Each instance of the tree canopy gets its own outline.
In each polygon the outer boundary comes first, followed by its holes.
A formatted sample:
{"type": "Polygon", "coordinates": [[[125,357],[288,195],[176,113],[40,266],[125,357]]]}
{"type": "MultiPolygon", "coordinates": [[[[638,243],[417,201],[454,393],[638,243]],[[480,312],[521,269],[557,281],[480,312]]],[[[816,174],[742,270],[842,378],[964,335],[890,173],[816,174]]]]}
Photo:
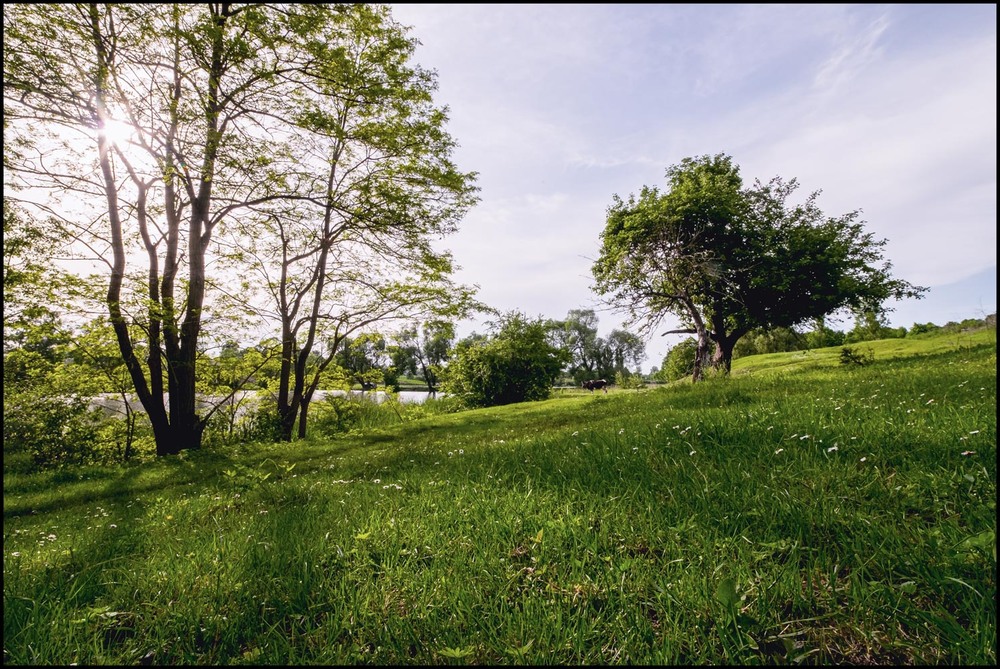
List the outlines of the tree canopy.
{"type": "Polygon", "coordinates": [[[21,192],[46,193],[20,202],[48,215],[61,234],[71,236],[85,257],[105,267],[105,308],[129,376],[156,435],[159,455],[199,446],[207,418],[197,411],[198,361],[206,341],[220,343],[231,335],[216,317],[224,295],[256,318],[266,313],[282,327],[279,403],[284,436],[298,415],[302,432],[310,395],[341,340],[383,318],[421,316],[471,295],[471,289],[451,283],[452,261],[432,243],[453,231],[474,199],[474,173],[459,172],[450,159],[455,144],[446,131],[447,109],[434,104],[435,74],[410,63],[417,43],[382,4],[33,4],[21,3],[4,7],[5,164],[21,192]],[[307,369],[316,341],[335,342],[324,358],[307,369]],[[270,306],[244,300],[262,294],[274,300],[270,306]],[[222,257],[229,261],[229,275],[220,271],[222,257]]]}
{"type": "Polygon", "coordinates": [[[667,169],[667,191],[647,186],[625,200],[614,194],[601,237],[601,253],[592,268],[596,291],[646,331],[656,328],[669,313],[678,317],[684,327],[670,332],[696,334],[698,348],[693,376],[697,380],[706,364],[729,371],[734,344],[753,328],[789,327],[845,309],[860,312],[881,312],[890,298],[919,297],[928,289],[891,277],[891,263],[883,258],[885,242],[866,232],[858,210],[834,217],[826,216],[816,203],[820,192],[814,192],[797,205],[791,199],[798,188],[797,181],[778,177],[746,187],[731,156],[720,154],[686,159],[667,169]]]}

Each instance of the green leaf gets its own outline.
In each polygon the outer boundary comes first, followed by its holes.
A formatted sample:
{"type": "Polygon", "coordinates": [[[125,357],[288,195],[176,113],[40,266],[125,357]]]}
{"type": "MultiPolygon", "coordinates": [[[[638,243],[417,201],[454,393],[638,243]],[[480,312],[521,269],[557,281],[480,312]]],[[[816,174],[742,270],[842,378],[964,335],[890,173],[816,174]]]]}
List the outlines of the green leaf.
{"type": "Polygon", "coordinates": [[[736,584],[733,578],[724,578],[718,584],[715,595],[717,600],[721,602],[725,607],[730,608],[735,607],[738,601],[738,597],[736,589],[736,584]]]}
{"type": "Polygon", "coordinates": [[[996,543],[996,535],[994,530],[986,530],[975,535],[968,537],[957,545],[957,549],[963,551],[971,551],[977,549],[986,550],[995,549],[996,543]]]}

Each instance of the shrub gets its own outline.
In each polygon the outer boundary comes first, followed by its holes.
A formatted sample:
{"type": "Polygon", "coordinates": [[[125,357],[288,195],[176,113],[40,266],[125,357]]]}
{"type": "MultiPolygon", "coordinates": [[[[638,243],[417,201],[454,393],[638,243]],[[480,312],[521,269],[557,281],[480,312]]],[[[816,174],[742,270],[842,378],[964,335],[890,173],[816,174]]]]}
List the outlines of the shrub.
{"type": "Polygon", "coordinates": [[[697,341],[693,338],[687,338],[669,350],[664,359],[660,373],[661,378],[666,381],[675,381],[692,374],[697,350],[697,341]]]}
{"type": "Polygon", "coordinates": [[[847,346],[841,348],[840,357],[840,364],[844,365],[848,365],[852,364],[862,366],[866,365],[874,361],[874,350],[869,346],[863,351],[847,346]]]}
{"type": "Polygon", "coordinates": [[[20,453],[27,454],[35,468],[44,468],[62,465],[91,463],[101,460],[98,447],[99,441],[99,430],[97,421],[88,408],[87,400],[77,397],[50,397],[25,392],[4,394],[4,423],[3,430],[5,469],[8,455],[14,455],[13,459],[24,467],[28,466],[27,458],[16,456],[20,453]]]}
{"type": "Polygon", "coordinates": [[[545,399],[549,397],[552,387],[568,357],[567,351],[553,346],[549,341],[547,327],[542,319],[531,320],[516,311],[503,316],[492,337],[459,344],[448,367],[443,386],[445,391],[461,398],[466,405],[476,407],[502,405],[519,402],[545,399]]]}

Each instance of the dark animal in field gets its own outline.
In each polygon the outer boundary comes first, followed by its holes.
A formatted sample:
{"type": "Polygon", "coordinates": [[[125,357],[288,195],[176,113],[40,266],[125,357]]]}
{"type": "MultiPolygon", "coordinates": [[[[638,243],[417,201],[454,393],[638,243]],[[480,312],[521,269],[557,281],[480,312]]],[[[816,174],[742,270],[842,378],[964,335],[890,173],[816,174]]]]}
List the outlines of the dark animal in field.
{"type": "Polygon", "coordinates": [[[607,393],[607,388],[608,382],[603,379],[598,379],[596,380],[590,380],[582,382],[582,387],[591,391],[592,394],[595,389],[603,389],[604,393],[607,393]]]}

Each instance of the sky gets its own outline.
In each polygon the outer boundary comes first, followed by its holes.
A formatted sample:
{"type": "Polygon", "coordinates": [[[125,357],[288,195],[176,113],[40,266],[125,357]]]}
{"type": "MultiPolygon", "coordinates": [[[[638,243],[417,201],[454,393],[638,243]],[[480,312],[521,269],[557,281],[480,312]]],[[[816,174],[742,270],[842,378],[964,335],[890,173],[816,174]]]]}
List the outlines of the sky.
{"type": "MultiPolygon", "coordinates": [[[[817,205],[831,217],[859,209],[867,230],[887,242],[883,254],[892,264],[893,276],[930,289],[923,299],[889,303],[893,327],[981,318],[996,311],[996,4],[842,5],[522,4],[392,4],[392,14],[420,43],[413,61],[437,74],[436,104],[449,107],[448,131],[459,145],[453,156],[459,170],[478,172],[479,201],[444,244],[461,268],[454,277],[461,283],[479,285],[478,299],[502,311],[517,310],[529,316],[562,319],[571,309],[595,309],[603,337],[623,322],[592,290],[591,269],[614,194],[624,198],[648,185],[666,189],[665,171],[685,158],[726,153],[734,159],[746,185],[778,176],[798,179],[800,196],[821,190],[817,205]]],[[[686,335],[660,335],[679,324],[674,318],[649,337],[643,371],[662,364],[663,356],[686,335]]],[[[486,331],[483,319],[460,323],[459,335],[486,331]]],[[[853,322],[831,324],[846,332],[853,322]]]]}

